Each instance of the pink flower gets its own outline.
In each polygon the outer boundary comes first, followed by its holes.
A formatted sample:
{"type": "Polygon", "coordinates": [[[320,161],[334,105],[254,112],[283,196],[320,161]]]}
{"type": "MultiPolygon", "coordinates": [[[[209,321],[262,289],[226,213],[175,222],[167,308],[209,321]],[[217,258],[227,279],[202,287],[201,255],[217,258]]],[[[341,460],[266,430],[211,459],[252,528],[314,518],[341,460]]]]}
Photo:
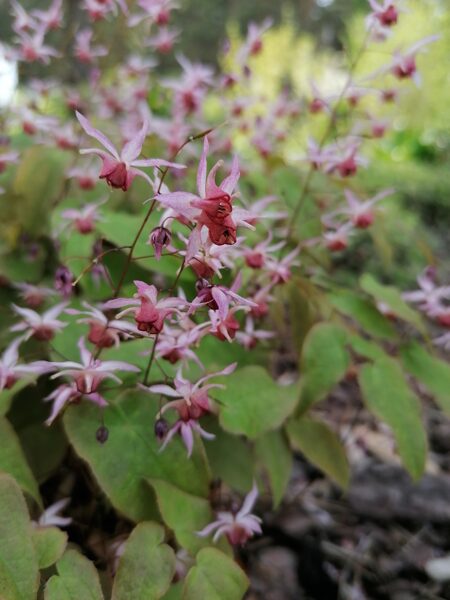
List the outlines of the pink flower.
{"type": "Polygon", "coordinates": [[[342,214],[350,216],[353,224],[357,228],[363,229],[367,228],[372,224],[375,217],[372,207],[378,202],[393,193],[391,189],[381,192],[369,200],[361,201],[351,190],[347,189],[344,192],[347,202],[347,207],[338,210],[333,214],[342,214]]]}
{"type": "Polygon", "coordinates": [[[440,36],[436,35],[431,35],[421,40],[409,48],[406,52],[403,53],[395,52],[394,59],[389,68],[391,72],[399,80],[411,78],[418,86],[420,83],[420,76],[417,70],[416,55],[417,57],[418,52],[425,50],[427,45],[438,40],[440,36]]]}
{"type": "Polygon", "coordinates": [[[369,3],[373,11],[370,16],[370,20],[374,19],[378,20],[381,26],[386,27],[391,27],[397,24],[398,19],[399,11],[395,4],[392,0],[385,0],[381,3],[374,0],[369,0],[369,3]]]}
{"type": "Polygon", "coordinates": [[[21,331],[25,331],[24,339],[29,339],[31,336],[40,341],[48,341],[53,339],[54,335],[68,324],[61,321],[56,318],[64,309],[68,305],[65,303],[59,303],[40,315],[33,310],[12,305],[13,309],[18,315],[22,317],[22,321],[11,327],[10,330],[16,332],[21,331]]]}
{"type": "Polygon", "coordinates": [[[53,367],[53,369],[62,369],[51,377],[52,379],[64,376],[70,377],[75,384],[77,390],[80,394],[87,395],[92,395],[89,399],[101,405],[105,405],[106,401],[97,394],[97,390],[104,379],[111,379],[117,383],[123,382],[113,373],[118,370],[132,372],[140,372],[139,368],[126,362],[120,361],[103,361],[96,359],[92,353],[86,349],[85,345],[84,338],[79,338],[78,347],[80,352],[81,362],[79,363],[73,361],[53,362],[46,362],[46,364],[53,367]]]}
{"type": "Polygon", "coordinates": [[[424,312],[427,316],[436,319],[442,325],[446,327],[450,327],[450,309],[448,305],[450,298],[450,286],[438,286],[435,281],[435,274],[431,268],[426,268],[417,279],[420,289],[416,291],[407,292],[402,295],[404,299],[410,302],[417,303],[420,310],[424,312]]]}
{"type": "Polygon", "coordinates": [[[54,295],[56,295],[57,292],[53,289],[38,286],[26,283],[18,283],[13,286],[19,290],[19,294],[22,299],[28,307],[33,309],[37,308],[42,305],[47,297],[54,295]]]}
{"type": "Polygon", "coordinates": [[[128,10],[127,5],[125,0],[84,0],[83,7],[88,13],[91,20],[96,21],[103,19],[108,13],[112,12],[117,13],[117,4],[124,14],[128,14],[128,10]]]}
{"type": "Polygon", "coordinates": [[[332,252],[336,252],[344,250],[348,247],[349,235],[353,230],[353,224],[349,222],[339,225],[331,222],[326,224],[328,230],[323,235],[326,247],[332,252]]]}
{"type": "Polygon", "coordinates": [[[168,316],[178,311],[179,307],[185,305],[185,301],[180,298],[170,297],[158,301],[157,296],[157,290],[154,285],[150,285],[136,279],[134,283],[137,289],[137,293],[131,298],[118,298],[107,301],[104,305],[105,309],[121,308],[125,306],[130,306],[116,316],[120,318],[126,314],[133,313],[139,331],[146,332],[150,334],[159,334],[163,328],[164,321],[168,316]]]}
{"type": "Polygon", "coordinates": [[[35,374],[35,375],[47,373],[51,370],[48,366],[41,361],[38,361],[27,364],[18,364],[19,358],[18,348],[23,340],[23,338],[18,338],[10,343],[10,344],[3,353],[0,359],[0,391],[12,388],[15,383],[22,377],[29,374],[35,374]]]}
{"type": "Polygon", "coordinates": [[[145,178],[152,186],[152,181],[149,176],[138,167],[171,167],[177,169],[184,168],[184,166],[173,163],[160,159],[138,159],[148,131],[148,124],[145,118],[142,127],[131,140],[126,143],[120,154],[109,139],[102,133],[91,125],[91,123],[80,113],[76,111],[76,115],[81,126],[88,135],[96,139],[106,148],[107,152],[94,148],[84,149],[80,150],[81,155],[90,153],[99,155],[102,160],[102,168],[99,177],[104,178],[110,186],[127,191],[136,175],[145,178]]]}
{"type": "Polygon", "coordinates": [[[19,160],[19,153],[14,151],[9,152],[0,154],[0,173],[4,172],[8,164],[13,164],[18,162],[19,160]]]}
{"type": "Polygon", "coordinates": [[[98,348],[108,348],[114,346],[119,347],[121,338],[130,338],[132,334],[137,333],[135,325],[122,321],[108,319],[102,311],[84,302],[83,305],[87,310],[82,311],[69,308],[65,312],[72,315],[86,315],[76,321],[79,323],[85,323],[89,325],[88,340],[98,348]]]}
{"type": "Polygon", "coordinates": [[[209,440],[215,439],[215,435],[205,431],[200,425],[197,420],[186,420],[188,421],[178,420],[169,430],[166,435],[164,442],[159,450],[162,452],[177,433],[179,433],[187,450],[187,455],[189,459],[193,451],[194,439],[194,431],[203,438],[209,440]]]}
{"type": "Polygon", "coordinates": [[[77,32],[76,36],[74,53],[77,59],[81,62],[89,64],[92,64],[96,58],[108,55],[108,51],[106,47],[99,45],[95,46],[91,46],[91,43],[93,35],[93,31],[90,29],[84,29],[77,32]]]}
{"type": "Polygon", "coordinates": [[[40,515],[37,525],[41,527],[49,527],[54,526],[61,527],[65,527],[71,524],[72,519],[67,517],[63,517],[58,514],[65,509],[70,502],[70,498],[65,498],[56,502],[51,505],[40,515]]]}
{"type": "Polygon", "coordinates": [[[62,0],[53,0],[53,1],[49,8],[45,11],[41,10],[33,10],[31,14],[40,21],[40,22],[45,28],[47,30],[57,29],[61,27],[62,23],[63,14],[62,5],[62,0]]]}
{"type": "Polygon", "coordinates": [[[247,540],[255,535],[262,533],[261,524],[262,520],[258,517],[252,514],[251,511],[254,505],[258,495],[258,490],[255,482],[252,489],[245,498],[241,508],[238,512],[218,512],[216,520],[208,525],[196,534],[202,537],[206,537],[215,531],[212,541],[217,542],[221,535],[225,534],[231,545],[243,545],[247,540]]]}
{"type": "Polygon", "coordinates": [[[267,260],[266,270],[270,275],[272,284],[283,284],[290,280],[291,274],[291,270],[293,266],[298,266],[299,262],[296,259],[299,253],[300,249],[297,247],[279,260],[276,260],[269,256],[267,260]]]}
{"type": "Polygon", "coordinates": [[[262,269],[270,258],[270,254],[279,250],[286,244],[282,241],[271,245],[273,237],[272,233],[270,231],[267,239],[260,242],[252,248],[246,248],[242,251],[247,265],[248,266],[253,269],[262,269]]]}
{"type": "Polygon", "coordinates": [[[236,340],[244,347],[249,350],[255,347],[260,340],[263,340],[273,338],[275,334],[271,331],[261,330],[255,330],[253,318],[249,315],[247,317],[244,331],[238,331],[236,334],[236,340]]]}
{"type": "Polygon", "coordinates": [[[138,0],[137,3],[140,9],[141,9],[145,12],[130,16],[128,23],[130,27],[136,26],[144,20],[150,19],[159,26],[168,24],[170,18],[170,14],[173,9],[178,8],[178,5],[173,2],[173,0],[138,0]]]}
{"type": "Polygon", "coordinates": [[[156,347],[156,357],[164,359],[174,364],[180,361],[185,362],[191,360],[195,361],[202,369],[203,366],[193,349],[199,341],[207,332],[208,323],[202,323],[198,325],[186,317],[185,319],[180,320],[179,327],[171,327],[166,324],[159,337],[156,347]]]}
{"type": "Polygon", "coordinates": [[[146,45],[151,47],[162,54],[166,54],[170,53],[173,48],[174,44],[180,33],[179,30],[171,29],[165,26],[158,28],[157,33],[148,39],[146,45]]]}
{"type": "Polygon", "coordinates": [[[36,24],[34,19],[25,10],[20,3],[16,0],[10,0],[12,10],[12,14],[14,21],[12,28],[17,33],[24,31],[28,31],[35,28],[36,24]]]}
{"type": "Polygon", "coordinates": [[[157,195],[157,199],[166,207],[171,208],[183,218],[196,223],[196,226],[190,236],[185,260],[189,262],[199,249],[202,242],[201,231],[204,226],[208,229],[210,239],[215,245],[234,244],[236,240],[236,227],[241,224],[251,227],[248,222],[250,216],[248,212],[238,208],[234,208],[232,204],[234,191],[240,175],[238,162],[236,157],[234,158],[230,174],[217,186],[215,179],[217,171],[222,166],[222,161],[217,162],[208,174],[207,169],[207,157],[209,146],[207,136],[205,136],[203,150],[197,173],[197,184],[198,196],[187,192],[176,192],[157,195]]]}
{"type": "Polygon", "coordinates": [[[19,31],[19,38],[20,48],[16,59],[28,62],[34,62],[39,61],[45,64],[50,62],[51,57],[58,57],[59,55],[57,51],[53,48],[44,44],[45,29],[42,26],[31,34],[24,31],[19,31]]]}
{"type": "Polygon", "coordinates": [[[94,189],[98,181],[97,170],[95,167],[74,167],[69,169],[66,176],[69,178],[76,178],[79,188],[83,190],[90,190],[94,189]]]}
{"type": "Polygon", "coordinates": [[[88,234],[95,230],[95,222],[101,220],[101,217],[98,212],[98,208],[107,201],[105,200],[99,202],[86,204],[82,209],[69,209],[62,212],[61,217],[68,220],[73,227],[81,234],[88,234]]]}
{"type": "Polygon", "coordinates": [[[147,387],[139,386],[151,393],[159,394],[175,399],[165,404],[159,412],[158,419],[168,410],[174,410],[178,413],[180,420],[187,421],[191,419],[196,420],[206,413],[210,412],[211,408],[208,392],[209,389],[218,388],[224,389],[225,385],[212,383],[204,384],[211,378],[231,374],[235,369],[238,363],[232,363],[221,371],[203,376],[194,384],[182,376],[181,368],[179,369],[174,379],[174,388],[164,384],[158,384],[147,387]]]}

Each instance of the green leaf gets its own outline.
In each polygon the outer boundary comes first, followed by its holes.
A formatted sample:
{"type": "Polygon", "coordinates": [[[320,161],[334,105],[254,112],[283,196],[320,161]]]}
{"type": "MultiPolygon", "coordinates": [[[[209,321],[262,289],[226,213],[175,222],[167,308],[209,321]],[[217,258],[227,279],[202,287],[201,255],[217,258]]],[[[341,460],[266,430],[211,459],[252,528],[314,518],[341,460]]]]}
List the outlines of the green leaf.
{"type": "Polygon", "coordinates": [[[346,332],[338,326],[332,323],[319,323],[310,330],[305,340],[300,362],[300,369],[302,378],[299,410],[304,412],[313,404],[323,399],[345,375],[349,365],[349,357],[346,348],[346,332]]]}
{"type": "Polygon", "coordinates": [[[395,336],[395,329],[387,318],[379,312],[373,304],[352,291],[346,290],[330,294],[329,299],[338,311],[358,322],[365,332],[376,337],[391,339],[395,336]]]}
{"type": "Polygon", "coordinates": [[[421,316],[404,301],[399,290],[392,286],[382,285],[369,274],[364,274],[360,280],[360,287],[377,301],[387,305],[390,310],[398,317],[416,327],[419,331],[424,332],[425,328],[421,316]]]}
{"type": "Polygon", "coordinates": [[[384,421],[391,427],[397,443],[398,451],[406,468],[414,479],[419,479],[423,472],[425,464],[427,442],[424,428],[421,419],[419,401],[407,384],[399,364],[393,359],[387,357],[364,366],[359,373],[359,380],[364,399],[369,409],[378,417],[384,421]]]}
{"type": "Polygon", "coordinates": [[[169,587],[175,572],[175,555],[173,549],[164,543],[164,528],[156,523],[145,522],[137,525],[126,542],[124,553],[122,554],[114,581],[111,600],[158,600],[163,597],[169,587]]]}
{"type": "Polygon", "coordinates": [[[273,503],[275,509],[278,506],[282,499],[289,481],[292,468],[292,455],[281,430],[267,433],[256,441],[255,446],[256,454],[268,474],[273,497],[273,503]]]}
{"type": "Polygon", "coordinates": [[[286,386],[280,386],[273,380],[264,368],[257,366],[248,366],[237,370],[226,378],[226,390],[214,390],[214,395],[220,402],[220,422],[223,428],[232,433],[246,435],[253,440],[268,431],[278,428],[294,410],[298,400],[298,386],[294,385],[286,386]]]}
{"type": "Polygon", "coordinates": [[[9,389],[5,389],[0,392],[0,417],[5,415],[9,410],[13,399],[16,394],[30,384],[30,378],[26,378],[18,381],[13,387],[9,389]]]}
{"type": "Polygon", "coordinates": [[[39,579],[38,564],[32,541],[32,527],[25,501],[18,485],[9,475],[0,474],[0,599],[5,600],[35,600],[38,588],[39,579]]]}
{"type": "Polygon", "coordinates": [[[348,344],[349,344],[354,352],[358,355],[369,359],[374,360],[382,358],[386,356],[386,354],[382,348],[374,342],[365,339],[355,334],[348,334],[347,339],[348,344]]]}
{"type": "Polygon", "coordinates": [[[63,554],[67,544],[67,534],[63,531],[56,527],[37,527],[33,529],[32,535],[32,539],[39,565],[39,569],[47,568],[60,559],[63,554]]]}
{"type": "Polygon", "coordinates": [[[227,556],[218,550],[213,548],[204,548],[198,553],[196,565],[191,568],[185,580],[183,591],[183,600],[241,600],[247,590],[249,583],[245,574],[235,562],[227,556]]]}
{"type": "Polygon", "coordinates": [[[350,477],[350,470],[344,446],[337,434],[333,431],[323,422],[306,417],[301,417],[303,418],[290,421],[287,426],[287,430],[290,441],[293,447],[297,450],[301,451],[307,459],[321,470],[342,487],[347,488],[350,477]]]}
{"type": "Polygon", "coordinates": [[[144,481],[152,478],[166,480],[187,493],[206,497],[209,489],[208,470],[200,442],[196,443],[192,457],[188,460],[185,447],[177,436],[161,454],[153,429],[158,406],[157,397],[138,391],[129,391],[112,400],[110,406],[104,410],[104,422],[109,431],[108,441],[102,445],[96,441],[95,433],[99,425],[99,417],[98,408],[88,402],[68,408],[64,417],[64,424],[70,441],[79,455],[88,462],[100,485],[115,507],[129,518],[136,521],[156,519],[154,500],[150,489],[144,481]]]}
{"type": "Polygon", "coordinates": [[[211,468],[212,473],[214,478],[219,478],[232,488],[242,493],[246,493],[251,488],[254,476],[254,460],[251,446],[248,441],[240,437],[229,434],[222,429],[214,419],[205,419],[205,429],[216,436],[212,443],[205,444],[205,449],[211,468]],[[239,464],[239,469],[236,468],[236,464],[239,464]]]}
{"type": "Polygon", "coordinates": [[[417,342],[413,342],[401,349],[401,358],[405,369],[409,372],[425,386],[435,398],[440,407],[448,414],[450,414],[450,365],[446,362],[434,356],[417,342]]]}
{"type": "Polygon", "coordinates": [[[103,596],[97,571],[91,561],[90,561],[75,550],[67,550],[61,559],[57,562],[56,567],[58,574],[50,578],[45,588],[45,600],[103,600],[103,596]]]}
{"type": "Polygon", "coordinates": [[[0,417],[0,437],[1,441],[0,450],[0,470],[9,474],[15,478],[23,490],[36,500],[39,505],[43,505],[42,504],[37,483],[26,460],[18,438],[13,428],[6,419],[0,417]]]}
{"type": "Polygon", "coordinates": [[[189,494],[164,481],[152,479],[148,479],[156,494],[159,508],[163,519],[167,526],[173,530],[179,544],[194,555],[203,547],[209,544],[208,540],[195,534],[202,529],[213,520],[213,516],[208,499],[189,494]]]}

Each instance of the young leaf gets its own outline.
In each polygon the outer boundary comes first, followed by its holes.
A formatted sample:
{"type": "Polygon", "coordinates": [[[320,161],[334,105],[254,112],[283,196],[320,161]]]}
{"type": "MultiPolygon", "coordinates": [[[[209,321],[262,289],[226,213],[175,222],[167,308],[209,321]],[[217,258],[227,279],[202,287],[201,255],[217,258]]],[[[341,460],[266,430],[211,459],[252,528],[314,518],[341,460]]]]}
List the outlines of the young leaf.
{"type": "Polygon", "coordinates": [[[1,441],[0,450],[0,471],[8,473],[15,478],[23,490],[36,500],[39,505],[42,504],[37,483],[26,460],[18,438],[13,428],[7,420],[0,418],[0,437],[1,441]]]}
{"type": "Polygon", "coordinates": [[[51,527],[37,527],[33,529],[32,535],[32,539],[39,565],[39,569],[47,568],[60,559],[63,554],[67,544],[67,534],[58,528],[53,526],[51,527]]]}
{"type": "Polygon", "coordinates": [[[344,376],[349,366],[349,356],[345,347],[346,341],[346,333],[342,328],[332,323],[319,323],[312,328],[306,337],[301,357],[300,366],[302,378],[299,410],[303,413],[313,404],[323,399],[344,376]]]}
{"type": "Polygon", "coordinates": [[[226,389],[214,391],[214,396],[220,400],[220,422],[224,429],[232,433],[246,435],[253,440],[268,431],[278,428],[294,410],[298,399],[298,385],[279,386],[261,366],[248,366],[237,370],[226,378],[226,389]]]}
{"type": "Polygon", "coordinates": [[[158,504],[163,520],[174,532],[179,544],[186,549],[193,555],[200,549],[209,543],[207,539],[198,536],[196,532],[204,528],[207,524],[213,520],[213,515],[210,506],[209,501],[203,498],[185,492],[162,480],[148,479],[156,493],[158,504]]]}
{"type": "Polygon", "coordinates": [[[364,274],[360,280],[360,287],[377,301],[387,305],[396,316],[405,321],[410,323],[422,332],[425,330],[421,316],[404,301],[399,290],[392,286],[382,285],[369,274],[364,274]]]}
{"type": "Polygon", "coordinates": [[[196,565],[192,567],[186,577],[182,596],[183,600],[241,600],[247,590],[249,583],[245,574],[233,560],[220,551],[214,548],[204,548],[198,553],[196,565]]]}
{"type": "Polygon", "coordinates": [[[254,460],[252,448],[248,441],[238,436],[229,434],[219,427],[217,421],[211,418],[205,420],[205,429],[216,436],[213,443],[205,444],[205,449],[214,477],[218,477],[234,489],[244,494],[251,488],[254,477],[254,460]],[[236,469],[236,464],[239,464],[239,469],[236,469]]]}
{"type": "Polygon", "coordinates": [[[164,541],[164,528],[156,523],[145,522],[137,525],[126,542],[125,549],[120,559],[118,568],[114,581],[111,600],[158,600],[164,596],[170,585],[175,571],[175,553],[164,541]]]}
{"type": "Polygon", "coordinates": [[[158,407],[157,398],[153,398],[145,393],[134,391],[120,395],[104,412],[104,422],[109,431],[108,441],[103,445],[97,442],[95,433],[99,425],[98,408],[88,402],[69,408],[64,417],[64,424],[70,441],[79,455],[88,462],[100,485],[116,508],[131,519],[137,521],[153,519],[157,517],[151,492],[144,480],[150,478],[162,479],[189,493],[206,497],[208,493],[208,473],[205,459],[198,446],[189,460],[186,456],[186,450],[179,439],[174,439],[162,453],[154,434],[153,428],[158,407]]]}
{"type": "Polygon", "coordinates": [[[358,322],[364,330],[372,336],[390,339],[395,336],[395,332],[394,328],[388,319],[378,311],[372,303],[353,292],[348,290],[343,290],[329,295],[329,299],[338,311],[358,322]]]}
{"type": "Polygon", "coordinates": [[[292,456],[285,439],[281,431],[272,431],[267,433],[256,441],[255,446],[256,454],[268,474],[270,485],[272,492],[274,509],[279,505],[286,489],[289,481],[292,468],[292,456]]]}
{"type": "Polygon", "coordinates": [[[408,371],[426,387],[431,393],[435,397],[436,401],[447,414],[450,414],[450,365],[442,360],[432,355],[422,346],[418,342],[413,342],[401,349],[401,357],[404,367],[408,371]]]}
{"type": "Polygon", "coordinates": [[[349,465],[344,447],[338,435],[328,427],[325,423],[306,417],[300,419],[292,420],[288,422],[287,427],[288,436],[293,447],[297,450],[301,451],[307,459],[321,470],[342,487],[347,488],[350,477],[350,470],[349,465]]]}
{"type": "Polygon", "coordinates": [[[359,380],[364,399],[369,409],[392,428],[397,444],[398,451],[405,466],[415,480],[419,479],[424,470],[427,444],[425,431],[421,419],[419,401],[407,384],[399,364],[392,358],[387,357],[363,366],[359,373],[359,380]]]}
{"type": "Polygon", "coordinates": [[[13,478],[6,474],[0,474],[0,598],[7,600],[35,600],[38,588],[39,577],[38,564],[32,541],[32,527],[25,501],[18,485],[13,478]]]}
{"type": "Polygon", "coordinates": [[[47,583],[45,589],[44,600],[103,600],[103,596],[97,571],[91,561],[90,561],[78,552],[74,550],[67,550],[61,559],[56,563],[56,567],[58,574],[51,577],[47,583]]]}

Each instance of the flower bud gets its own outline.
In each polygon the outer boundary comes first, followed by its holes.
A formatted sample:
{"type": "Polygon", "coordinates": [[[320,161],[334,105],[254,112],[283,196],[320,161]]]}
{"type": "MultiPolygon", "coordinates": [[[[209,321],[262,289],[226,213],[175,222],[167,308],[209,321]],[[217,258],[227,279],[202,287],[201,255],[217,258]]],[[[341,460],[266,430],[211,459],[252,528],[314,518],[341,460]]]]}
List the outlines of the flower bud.
{"type": "Polygon", "coordinates": [[[102,425],[97,429],[96,434],[96,439],[100,444],[104,444],[108,439],[109,435],[109,431],[106,427],[102,425]]]}
{"type": "Polygon", "coordinates": [[[170,244],[171,238],[171,232],[166,228],[162,226],[158,226],[152,230],[150,235],[149,242],[154,248],[155,252],[155,257],[158,261],[161,257],[162,250],[170,244]]]}
{"type": "Polygon", "coordinates": [[[155,435],[158,440],[162,441],[165,437],[169,428],[168,424],[166,420],[161,418],[155,421],[154,430],[155,435]]]}

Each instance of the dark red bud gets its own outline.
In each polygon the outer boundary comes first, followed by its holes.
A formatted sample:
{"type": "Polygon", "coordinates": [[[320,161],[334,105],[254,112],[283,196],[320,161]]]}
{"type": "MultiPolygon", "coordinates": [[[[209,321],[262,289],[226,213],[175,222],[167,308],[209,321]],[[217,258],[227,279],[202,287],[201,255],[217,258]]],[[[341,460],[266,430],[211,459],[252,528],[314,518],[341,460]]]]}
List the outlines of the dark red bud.
{"type": "Polygon", "coordinates": [[[109,431],[106,427],[102,425],[97,429],[96,434],[96,439],[100,444],[104,444],[108,439],[109,435],[109,431]]]}

